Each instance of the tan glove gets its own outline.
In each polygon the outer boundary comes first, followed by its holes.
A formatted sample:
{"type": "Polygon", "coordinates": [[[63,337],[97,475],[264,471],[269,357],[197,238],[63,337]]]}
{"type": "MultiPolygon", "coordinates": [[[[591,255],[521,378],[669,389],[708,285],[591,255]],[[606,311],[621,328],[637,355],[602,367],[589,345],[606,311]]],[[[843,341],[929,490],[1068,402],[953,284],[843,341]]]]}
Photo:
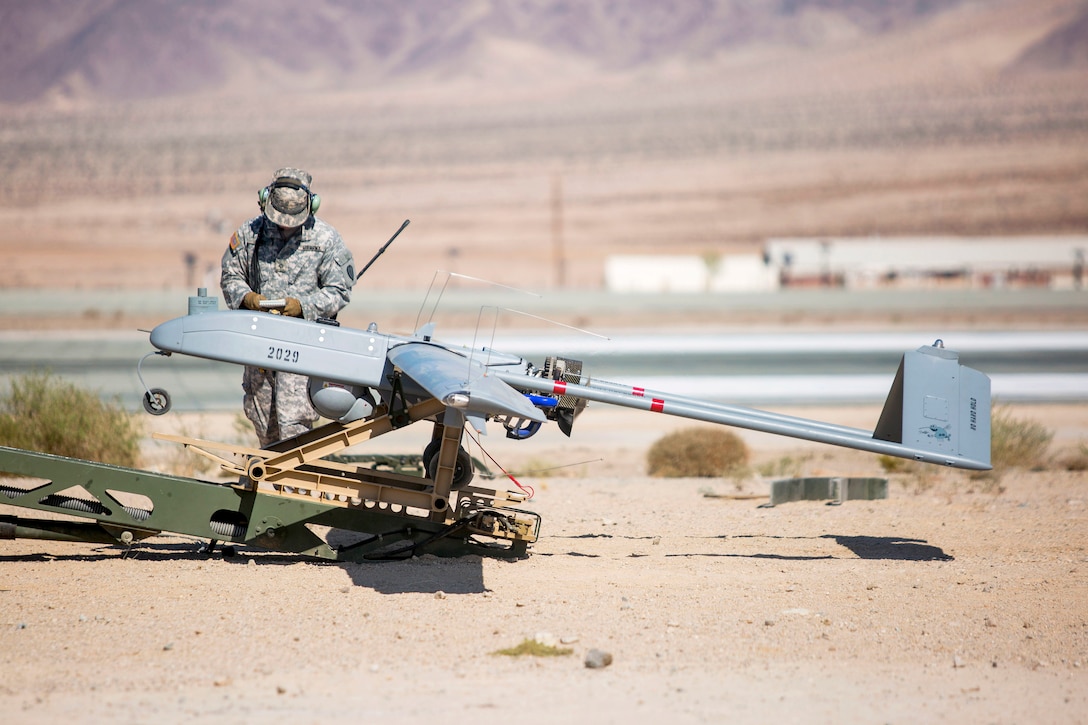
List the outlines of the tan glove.
{"type": "Polygon", "coordinates": [[[300,301],[296,298],[289,297],[285,298],[286,303],[281,313],[286,316],[299,317],[300,319],[303,315],[300,301]]]}
{"type": "Polygon", "coordinates": [[[267,298],[262,295],[252,291],[245,293],[242,303],[243,308],[255,311],[261,311],[259,303],[267,298]]]}

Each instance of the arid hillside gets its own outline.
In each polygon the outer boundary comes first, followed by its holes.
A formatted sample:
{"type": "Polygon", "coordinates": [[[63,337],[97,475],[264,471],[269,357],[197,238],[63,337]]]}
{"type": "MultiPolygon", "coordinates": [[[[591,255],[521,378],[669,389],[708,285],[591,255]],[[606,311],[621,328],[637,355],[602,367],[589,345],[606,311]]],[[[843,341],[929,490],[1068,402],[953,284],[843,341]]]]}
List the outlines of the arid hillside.
{"type": "Polygon", "coordinates": [[[0,287],[174,288],[214,279],[219,257],[232,230],[256,211],[255,194],[276,167],[295,164],[311,171],[324,202],[320,214],[339,229],[362,263],[408,217],[413,224],[364,282],[371,289],[426,286],[437,268],[549,287],[599,288],[605,256],[619,252],[756,253],[767,236],[1082,233],[1088,228],[1088,76],[1083,59],[1084,6],[1071,0],[884,3],[817,0],[750,6],[741,2],[585,4],[475,2],[450,6],[427,3],[312,3],[300,16],[286,3],[130,3],[120,0],[75,8],[47,2],[0,9],[0,131],[4,152],[0,157],[0,287]]]}

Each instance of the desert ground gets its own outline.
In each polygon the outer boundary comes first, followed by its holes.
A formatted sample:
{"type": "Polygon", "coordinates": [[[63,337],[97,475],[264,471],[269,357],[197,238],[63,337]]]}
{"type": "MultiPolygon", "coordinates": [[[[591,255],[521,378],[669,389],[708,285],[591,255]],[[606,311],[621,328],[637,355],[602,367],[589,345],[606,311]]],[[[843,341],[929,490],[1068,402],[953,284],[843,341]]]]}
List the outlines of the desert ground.
{"type": "MultiPolygon", "coordinates": [[[[30,540],[4,541],[0,551],[0,702],[10,722],[359,722],[426,723],[441,719],[516,719],[527,722],[908,722],[1077,723],[1088,717],[1088,474],[1054,465],[1038,471],[1009,470],[993,480],[930,466],[886,475],[872,455],[744,432],[755,466],[812,475],[888,476],[889,498],[836,505],[813,500],[766,507],[769,477],[755,473],[740,479],[658,479],[645,476],[644,452],[655,439],[688,423],[630,411],[591,408],[583,415],[569,444],[548,435],[520,458],[495,445],[503,465],[536,491],[528,507],[543,516],[542,536],[524,560],[423,557],[401,562],[332,565],[240,546],[235,556],[199,553],[200,541],[174,536],[156,537],[131,548],[30,540]],[[570,650],[561,657],[512,657],[495,653],[533,638],[570,650]],[[609,667],[588,668],[585,658],[594,649],[611,655],[609,667]],[[566,467],[535,475],[546,463],[566,467]]],[[[1078,449],[1088,435],[1088,406],[1040,405],[1017,407],[1016,414],[1051,427],[1055,462],[1078,449]]],[[[185,429],[228,439],[235,427],[232,415],[158,418],[158,430],[185,429]]],[[[784,411],[851,425],[872,425],[877,409],[860,406],[784,411]]],[[[151,465],[178,465],[171,452],[149,443],[151,465]]]]}

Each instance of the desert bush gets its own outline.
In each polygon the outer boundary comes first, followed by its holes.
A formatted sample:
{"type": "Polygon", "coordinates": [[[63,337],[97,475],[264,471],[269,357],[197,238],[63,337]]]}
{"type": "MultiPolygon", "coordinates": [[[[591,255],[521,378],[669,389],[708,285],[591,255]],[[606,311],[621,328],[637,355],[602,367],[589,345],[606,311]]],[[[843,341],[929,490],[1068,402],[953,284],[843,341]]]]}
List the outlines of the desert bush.
{"type": "Polygon", "coordinates": [[[1088,444],[1081,442],[1075,450],[1067,452],[1062,458],[1060,464],[1064,470],[1078,472],[1088,470],[1088,444]]]}
{"type": "Polygon", "coordinates": [[[1036,469],[1044,466],[1054,433],[1036,421],[1014,417],[1010,409],[1003,406],[994,409],[991,418],[991,462],[995,472],[1010,468],[1036,469]]]}
{"type": "Polygon", "coordinates": [[[749,459],[749,451],[743,441],[733,432],[722,429],[697,427],[679,430],[663,437],[653,444],[647,454],[647,468],[649,476],[664,477],[715,477],[724,476],[746,467],[749,459]]]}
{"type": "MultiPolygon", "coordinates": [[[[206,457],[195,452],[192,448],[172,443],[167,443],[169,452],[163,468],[164,472],[177,476],[191,478],[206,476],[219,469],[218,464],[206,457]]],[[[205,439],[208,437],[201,431],[194,432],[183,422],[176,433],[185,438],[205,439]]]]}
{"type": "Polygon", "coordinates": [[[569,473],[561,466],[557,466],[550,460],[533,457],[528,459],[518,467],[517,474],[521,476],[531,476],[535,478],[546,478],[569,473]]]}
{"type": "Polygon", "coordinates": [[[788,455],[774,460],[765,462],[756,466],[756,470],[761,476],[769,478],[792,477],[799,477],[803,471],[804,465],[807,461],[811,459],[811,454],[806,454],[796,458],[788,455]]]}
{"type": "Polygon", "coordinates": [[[913,460],[896,456],[884,455],[878,455],[878,460],[882,470],[886,473],[912,473],[916,471],[920,468],[920,464],[913,460]]]}
{"type": "Polygon", "coordinates": [[[566,656],[573,652],[573,648],[559,647],[553,645],[542,643],[534,639],[526,639],[514,647],[501,649],[491,653],[494,655],[516,657],[526,656],[541,657],[566,656]]]}
{"type": "Polygon", "coordinates": [[[11,379],[9,392],[0,398],[0,445],[132,467],[138,462],[141,431],[136,418],[128,413],[117,403],[106,403],[93,393],[58,379],[50,374],[39,372],[11,379]]]}

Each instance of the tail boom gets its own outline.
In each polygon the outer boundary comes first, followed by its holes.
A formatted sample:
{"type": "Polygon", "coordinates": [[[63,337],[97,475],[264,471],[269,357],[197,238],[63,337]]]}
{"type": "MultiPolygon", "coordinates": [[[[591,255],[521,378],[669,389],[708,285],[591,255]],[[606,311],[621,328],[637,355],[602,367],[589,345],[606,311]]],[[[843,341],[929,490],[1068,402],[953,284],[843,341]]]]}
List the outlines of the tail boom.
{"type": "Polygon", "coordinates": [[[709,422],[968,470],[990,470],[990,381],[986,375],[958,363],[958,355],[941,347],[923,347],[905,354],[874,433],[861,429],[739,406],[708,401],[609,382],[585,380],[579,384],[501,372],[496,375],[517,389],[555,395],[569,395],[588,400],[709,422]]]}

